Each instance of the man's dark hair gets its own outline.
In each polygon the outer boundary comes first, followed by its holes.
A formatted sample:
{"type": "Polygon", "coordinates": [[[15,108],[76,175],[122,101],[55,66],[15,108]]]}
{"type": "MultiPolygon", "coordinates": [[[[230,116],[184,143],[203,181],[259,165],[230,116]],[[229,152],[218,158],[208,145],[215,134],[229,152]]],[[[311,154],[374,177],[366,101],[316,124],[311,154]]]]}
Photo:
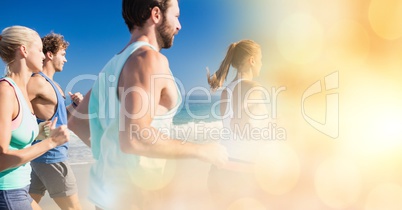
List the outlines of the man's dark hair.
{"type": "Polygon", "coordinates": [[[135,28],[133,27],[137,27],[141,28],[150,17],[151,13],[150,11],[155,7],[159,7],[162,13],[163,18],[171,0],[123,0],[122,5],[122,15],[128,28],[130,32],[135,28]]]}

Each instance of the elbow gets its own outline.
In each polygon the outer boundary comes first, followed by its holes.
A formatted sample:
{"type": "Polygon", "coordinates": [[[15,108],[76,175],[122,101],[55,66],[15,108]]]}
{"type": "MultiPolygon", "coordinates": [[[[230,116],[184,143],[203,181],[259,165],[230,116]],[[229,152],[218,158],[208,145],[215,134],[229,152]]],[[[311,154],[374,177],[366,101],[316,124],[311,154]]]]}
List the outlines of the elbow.
{"type": "Polygon", "coordinates": [[[1,152],[0,153],[0,172],[6,171],[7,170],[11,168],[10,163],[11,162],[9,157],[6,156],[8,156],[7,153],[1,152]]]}
{"type": "Polygon", "coordinates": [[[0,173],[6,170],[7,169],[4,164],[3,161],[0,161],[0,173]]]}
{"type": "Polygon", "coordinates": [[[3,150],[2,152],[1,150],[0,155],[0,173],[7,169],[5,163],[7,162],[4,158],[5,155],[3,150]]]}
{"type": "Polygon", "coordinates": [[[0,173],[1,173],[9,169],[9,167],[2,163],[0,163],[0,173]]]}

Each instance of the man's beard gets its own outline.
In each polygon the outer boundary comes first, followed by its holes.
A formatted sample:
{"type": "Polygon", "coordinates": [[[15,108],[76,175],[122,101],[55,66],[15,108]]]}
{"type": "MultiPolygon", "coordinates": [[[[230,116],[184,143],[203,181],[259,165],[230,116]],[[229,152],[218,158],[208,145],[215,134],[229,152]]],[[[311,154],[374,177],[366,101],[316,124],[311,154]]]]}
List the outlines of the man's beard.
{"type": "Polygon", "coordinates": [[[171,47],[173,43],[173,38],[175,36],[169,33],[170,31],[168,26],[166,23],[166,19],[167,18],[163,17],[162,23],[157,29],[157,41],[160,47],[166,49],[170,48],[171,47]]]}

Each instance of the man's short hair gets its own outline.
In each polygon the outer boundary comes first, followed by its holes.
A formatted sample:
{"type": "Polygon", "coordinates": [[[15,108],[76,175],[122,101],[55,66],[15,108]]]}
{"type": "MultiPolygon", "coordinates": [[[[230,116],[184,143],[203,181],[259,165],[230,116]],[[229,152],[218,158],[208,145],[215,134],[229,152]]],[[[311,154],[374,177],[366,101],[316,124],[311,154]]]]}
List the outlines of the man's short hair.
{"type": "Polygon", "coordinates": [[[152,8],[157,7],[159,7],[161,11],[163,16],[164,16],[167,9],[171,0],[123,0],[122,5],[122,15],[128,28],[130,32],[135,28],[133,27],[137,27],[141,28],[150,17],[152,8]]]}
{"type": "Polygon", "coordinates": [[[69,42],[65,41],[63,36],[52,32],[52,33],[49,34],[43,37],[42,36],[43,49],[43,53],[45,54],[48,52],[52,52],[50,53],[56,54],[59,50],[63,49],[67,49],[68,45],[69,47],[69,42]]]}

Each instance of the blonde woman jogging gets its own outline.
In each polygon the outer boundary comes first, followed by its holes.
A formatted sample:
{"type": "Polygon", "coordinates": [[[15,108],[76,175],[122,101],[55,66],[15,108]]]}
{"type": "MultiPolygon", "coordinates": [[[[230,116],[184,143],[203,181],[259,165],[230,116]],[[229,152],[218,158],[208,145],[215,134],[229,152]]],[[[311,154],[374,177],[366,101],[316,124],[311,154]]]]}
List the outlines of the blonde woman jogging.
{"type": "Polygon", "coordinates": [[[0,79],[0,98],[2,99],[0,103],[0,125],[1,129],[0,134],[0,210],[12,210],[41,209],[35,201],[29,196],[28,191],[30,183],[31,166],[29,162],[49,150],[69,140],[69,135],[65,125],[55,128],[56,120],[45,124],[44,127],[50,127],[49,133],[45,132],[43,128],[39,130],[31,105],[28,100],[27,85],[32,73],[37,73],[41,71],[44,57],[42,50],[42,42],[37,32],[29,28],[21,26],[13,26],[4,29],[0,36],[0,56],[6,65],[7,71],[6,77],[0,79]],[[31,146],[32,141],[38,136],[39,133],[46,136],[42,142],[31,146]]]}
{"type": "Polygon", "coordinates": [[[261,116],[267,116],[267,110],[264,104],[260,103],[255,103],[256,99],[260,101],[264,99],[262,86],[253,79],[259,76],[262,65],[262,55],[260,46],[255,42],[251,40],[242,40],[238,42],[230,44],[226,55],[221,64],[219,69],[211,76],[208,69],[207,78],[212,91],[214,91],[222,87],[227,76],[231,66],[236,70],[236,77],[222,90],[220,105],[220,110],[223,127],[229,134],[219,142],[227,149],[229,157],[229,161],[224,165],[220,167],[212,166],[209,174],[208,183],[209,188],[220,209],[226,209],[228,204],[242,197],[256,196],[259,192],[259,189],[253,178],[252,170],[258,148],[263,139],[255,139],[257,130],[267,125],[266,120],[261,116]],[[253,130],[253,133],[247,132],[253,130]]]}

